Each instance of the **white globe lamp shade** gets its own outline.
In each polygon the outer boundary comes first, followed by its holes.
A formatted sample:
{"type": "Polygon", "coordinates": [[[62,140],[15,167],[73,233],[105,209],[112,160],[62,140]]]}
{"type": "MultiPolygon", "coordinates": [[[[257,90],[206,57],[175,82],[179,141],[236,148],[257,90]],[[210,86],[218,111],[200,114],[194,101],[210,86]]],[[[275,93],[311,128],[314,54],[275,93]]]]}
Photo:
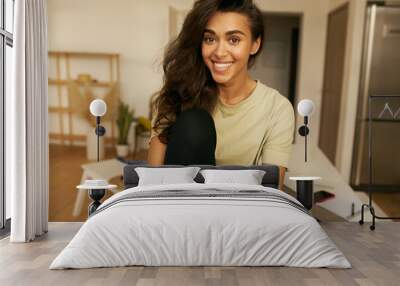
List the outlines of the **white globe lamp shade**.
{"type": "Polygon", "coordinates": [[[96,99],[92,101],[90,105],[90,111],[93,116],[99,117],[103,116],[106,112],[107,110],[107,106],[104,100],[100,99],[96,99]]]}
{"type": "Polygon", "coordinates": [[[302,116],[310,116],[313,112],[315,108],[314,102],[308,99],[304,99],[300,101],[297,106],[298,113],[302,116]]]}

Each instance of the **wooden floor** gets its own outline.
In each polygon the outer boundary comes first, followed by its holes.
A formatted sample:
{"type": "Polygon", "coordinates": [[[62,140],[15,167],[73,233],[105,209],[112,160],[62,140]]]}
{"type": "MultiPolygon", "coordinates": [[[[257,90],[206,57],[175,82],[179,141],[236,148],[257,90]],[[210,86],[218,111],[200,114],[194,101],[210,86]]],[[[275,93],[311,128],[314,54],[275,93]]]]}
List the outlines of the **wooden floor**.
{"type": "Polygon", "coordinates": [[[379,222],[376,231],[370,231],[367,225],[361,226],[356,223],[342,222],[326,222],[321,224],[331,238],[342,251],[352,264],[353,269],[315,269],[280,267],[130,267],[108,268],[77,270],[48,270],[49,265],[59,252],[63,249],[80,227],[82,223],[49,223],[49,233],[31,243],[25,244],[10,244],[7,238],[0,241],[0,285],[4,286],[31,285],[73,286],[78,285],[133,285],[142,286],[165,285],[169,286],[190,285],[225,285],[229,286],[296,285],[380,285],[384,286],[399,285],[400,261],[400,224],[393,222],[379,222]]]}
{"type": "MultiPolygon", "coordinates": [[[[87,220],[87,207],[90,202],[88,196],[84,202],[84,206],[79,216],[75,217],[72,214],[76,197],[77,195],[76,186],[80,184],[82,173],[81,165],[89,162],[86,158],[86,147],[72,146],[65,146],[50,144],[49,147],[49,178],[49,221],[60,221],[64,222],[83,221],[87,220]]],[[[128,157],[128,159],[146,160],[147,156],[147,151],[142,151],[133,156],[128,157]]],[[[116,155],[114,149],[106,149],[105,159],[115,158],[116,155]]],[[[109,182],[122,187],[122,182],[118,176],[109,182]]]]}
{"type": "MultiPolygon", "coordinates": [[[[373,201],[382,208],[388,216],[393,217],[400,217],[400,192],[396,193],[374,193],[373,196],[373,201]]],[[[378,216],[384,214],[377,213],[378,216]]]]}

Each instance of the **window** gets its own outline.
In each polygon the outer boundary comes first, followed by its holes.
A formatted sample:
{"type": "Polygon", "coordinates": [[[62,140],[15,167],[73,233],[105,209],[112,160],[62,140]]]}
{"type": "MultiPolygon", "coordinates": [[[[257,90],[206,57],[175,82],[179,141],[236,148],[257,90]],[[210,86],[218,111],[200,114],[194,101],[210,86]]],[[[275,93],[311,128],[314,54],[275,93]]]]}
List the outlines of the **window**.
{"type": "Polygon", "coordinates": [[[9,223],[10,213],[10,209],[9,205],[10,201],[10,194],[5,192],[5,164],[4,160],[5,152],[4,147],[5,149],[5,99],[11,91],[11,73],[13,61],[12,56],[13,39],[14,5],[14,0],[0,0],[0,229],[4,229],[7,224],[9,227],[9,223]]]}

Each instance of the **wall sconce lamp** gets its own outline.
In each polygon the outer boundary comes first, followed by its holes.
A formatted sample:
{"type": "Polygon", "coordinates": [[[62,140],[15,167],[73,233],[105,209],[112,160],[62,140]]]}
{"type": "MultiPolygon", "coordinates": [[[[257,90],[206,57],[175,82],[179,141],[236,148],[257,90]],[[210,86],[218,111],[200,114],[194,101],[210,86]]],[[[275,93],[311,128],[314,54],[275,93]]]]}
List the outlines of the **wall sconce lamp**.
{"type": "Polygon", "coordinates": [[[101,124],[100,126],[100,119],[102,115],[103,117],[107,110],[107,106],[104,100],[100,99],[96,99],[91,102],[90,107],[90,111],[92,115],[96,117],[96,125],[95,132],[97,136],[97,162],[99,162],[99,137],[105,135],[106,131],[105,126],[104,128],[101,124]]]}
{"type": "Polygon", "coordinates": [[[298,131],[301,136],[305,137],[305,162],[307,162],[307,135],[309,134],[308,121],[308,117],[311,116],[315,108],[314,102],[308,99],[303,99],[298,103],[297,107],[298,113],[302,116],[304,116],[304,125],[301,126],[298,131]]]}

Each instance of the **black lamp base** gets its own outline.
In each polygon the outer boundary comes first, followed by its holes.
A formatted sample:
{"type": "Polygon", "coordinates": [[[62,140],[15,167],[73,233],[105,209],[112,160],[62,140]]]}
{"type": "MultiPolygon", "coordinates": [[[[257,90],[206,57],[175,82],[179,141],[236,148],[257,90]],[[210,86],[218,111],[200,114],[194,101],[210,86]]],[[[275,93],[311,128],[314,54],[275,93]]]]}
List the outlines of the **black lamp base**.
{"type": "Polygon", "coordinates": [[[89,216],[97,210],[97,209],[101,204],[100,200],[104,197],[106,190],[104,189],[92,189],[90,190],[89,191],[89,197],[94,201],[89,205],[88,209],[88,212],[89,216]]]}
{"type": "Polygon", "coordinates": [[[311,210],[313,206],[313,197],[314,199],[313,190],[313,181],[311,180],[297,180],[296,182],[296,186],[297,200],[301,202],[304,206],[306,209],[311,210]]]}

